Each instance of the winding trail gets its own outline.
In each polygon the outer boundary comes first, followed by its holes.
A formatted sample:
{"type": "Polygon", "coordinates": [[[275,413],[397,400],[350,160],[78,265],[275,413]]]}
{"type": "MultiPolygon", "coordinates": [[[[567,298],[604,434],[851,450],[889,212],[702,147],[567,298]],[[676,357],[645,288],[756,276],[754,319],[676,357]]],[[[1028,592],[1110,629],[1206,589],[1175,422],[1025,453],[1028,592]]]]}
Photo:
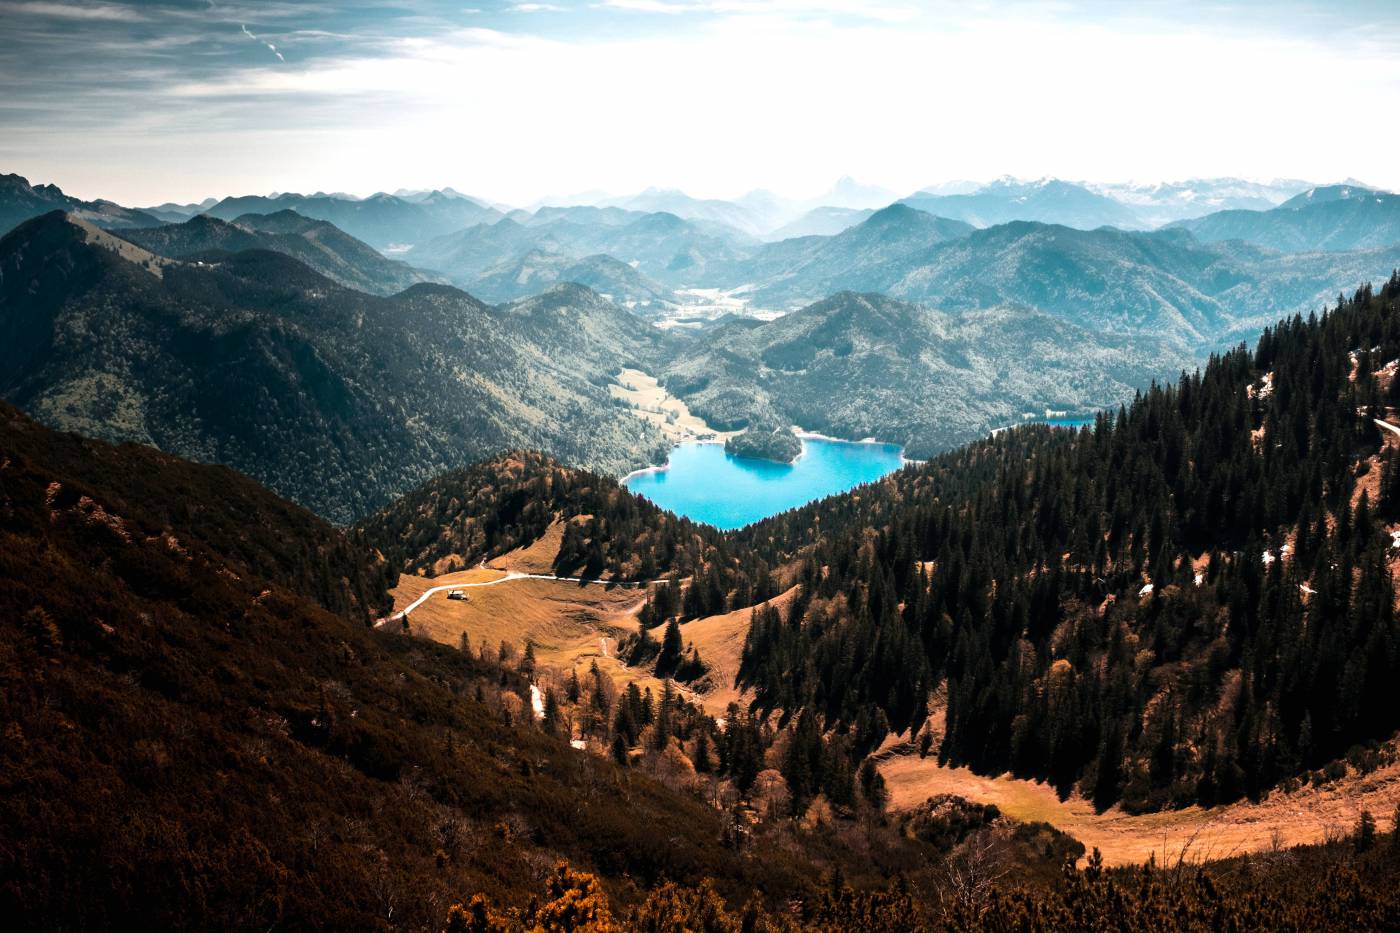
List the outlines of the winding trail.
{"type": "Polygon", "coordinates": [[[630,588],[641,588],[668,582],[670,578],[642,581],[620,581],[559,576],[551,574],[524,573],[517,571],[507,571],[505,575],[497,579],[483,582],[446,584],[429,588],[422,593],[406,607],[374,622],[374,627],[378,628],[389,623],[402,620],[431,596],[440,592],[462,589],[493,586],[517,580],[535,579],[630,588]]]}

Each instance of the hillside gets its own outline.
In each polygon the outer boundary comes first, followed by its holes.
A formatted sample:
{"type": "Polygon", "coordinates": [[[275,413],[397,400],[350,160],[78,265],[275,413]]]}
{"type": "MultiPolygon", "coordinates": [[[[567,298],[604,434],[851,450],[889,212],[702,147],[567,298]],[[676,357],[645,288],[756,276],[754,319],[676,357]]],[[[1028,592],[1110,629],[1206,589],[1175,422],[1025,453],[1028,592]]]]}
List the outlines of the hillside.
{"type": "Polygon", "coordinates": [[[935,685],[947,682],[946,728],[939,761],[1048,781],[1060,792],[1132,812],[1256,798],[1280,783],[1319,774],[1343,756],[1361,770],[1379,762],[1376,746],[1400,727],[1384,691],[1400,672],[1393,572],[1400,446],[1373,419],[1394,417],[1396,359],[1400,357],[1400,277],[1379,290],[1364,289],[1322,319],[1293,318],[1266,332],[1253,352],[1239,349],[1214,359],[1204,371],[1146,392],[1134,404],[1079,434],[1027,428],[1008,432],[899,473],[877,485],[760,523],[735,537],[775,563],[797,553],[807,562],[800,629],[789,618],[759,617],[750,633],[740,677],[764,708],[819,710],[828,728],[851,723],[873,748],[885,734],[921,730],[935,685]]]}
{"type": "Polygon", "coordinates": [[[765,324],[731,324],[708,331],[692,352],[680,355],[662,371],[666,387],[710,423],[729,430],[756,421],[775,421],[841,437],[872,437],[906,446],[906,455],[920,459],[1047,409],[1091,410],[1131,396],[1137,384],[1177,372],[1191,360],[1162,342],[1116,338],[1070,325],[1049,315],[1003,309],[950,314],[880,296],[844,292],[765,324]]]}
{"type": "Polygon", "coordinates": [[[764,246],[728,276],[737,282],[761,282],[754,299],[761,305],[779,305],[816,301],[840,290],[879,291],[886,278],[886,266],[942,242],[957,239],[973,232],[974,228],[966,223],[934,216],[897,203],[876,212],[864,220],[828,238],[805,238],[795,242],[786,241],[764,246]],[[808,247],[794,256],[796,244],[804,244],[808,247]]]}
{"type": "Polygon", "coordinates": [[[604,253],[669,287],[697,282],[713,267],[746,256],[754,243],[740,232],[684,219],[670,213],[646,213],[632,216],[626,223],[603,222],[578,212],[567,212],[548,222],[521,223],[510,218],[476,226],[424,242],[405,254],[404,258],[416,266],[441,272],[457,284],[471,288],[478,279],[492,275],[536,250],[577,259],[604,253]]]}
{"type": "Polygon", "coordinates": [[[645,463],[665,448],[664,434],[612,402],[605,386],[620,366],[650,367],[662,352],[664,336],[636,319],[590,298],[571,308],[553,300],[554,315],[570,314],[569,328],[542,327],[532,314],[492,308],[453,288],[421,284],[388,299],[344,289],[278,252],[247,251],[204,265],[161,259],[114,238],[94,242],[95,232],[56,213],[31,221],[0,241],[0,394],[50,424],[100,437],[148,442],[170,452],[233,466],[333,521],[349,521],[384,504],[394,495],[443,471],[504,449],[526,446],[544,449],[577,464],[617,473],[645,463]]]}
{"type": "Polygon", "coordinates": [[[983,228],[1015,221],[1031,221],[1089,230],[1105,226],[1132,228],[1144,226],[1140,216],[1131,206],[1077,184],[1056,179],[1021,181],[1007,177],[997,180],[970,193],[941,195],[920,193],[904,199],[901,203],[934,215],[960,221],[983,228]]]}
{"type": "Polygon", "coordinates": [[[874,292],[948,311],[1019,307],[1052,315],[1091,331],[1171,340],[1184,349],[1212,350],[1257,331],[1283,315],[1314,310],[1335,299],[1337,283],[1386,275],[1400,263],[1400,241],[1381,249],[1282,252],[1234,241],[1203,242],[1183,230],[1143,232],[1108,229],[1087,230],[1028,221],[1014,221],[979,230],[928,216],[905,205],[896,205],[833,237],[809,236],[766,245],[739,260],[711,268],[706,280],[726,287],[749,285],[756,306],[783,307],[813,302],[841,290],[874,292]]]}
{"type": "Polygon", "coordinates": [[[808,211],[796,219],[777,229],[767,236],[768,240],[777,241],[811,235],[830,236],[835,235],[865,220],[875,212],[871,209],[862,209],[835,207],[817,207],[808,211]]]}
{"type": "Polygon", "coordinates": [[[1277,179],[1265,182],[1224,177],[1189,179],[1175,182],[1091,184],[1089,189],[1131,206],[1148,227],[1155,227],[1178,221],[1199,217],[1219,211],[1238,210],[1269,210],[1308,188],[1308,183],[1292,179],[1277,179]]]}
{"type": "MultiPolygon", "coordinates": [[[[632,494],[615,480],[566,467],[536,453],[515,452],[438,477],[409,492],[356,526],[368,545],[383,555],[394,573],[437,575],[469,568],[540,540],[557,522],[567,522],[559,548],[543,567],[558,575],[622,581],[648,581],[664,576],[687,577],[702,567],[724,576],[722,598],[729,595],[736,609],[771,596],[772,581],[760,584],[761,596],[751,600],[749,591],[769,570],[745,553],[734,555],[718,531],[677,517],[632,494]],[[754,575],[741,578],[739,568],[754,575]]],[[[730,604],[706,608],[726,612],[730,604]]]]}
{"type": "Polygon", "coordinates": [[[1400,195],[1348,186],[1332,186],[1311,189],[1270,210],[1258,211],[1237,210],[1220,212],[1172,225],[1187,230],[1204,242],[1238,240],[1275,250],[1298,252],[1369,250],[1393,247],[1400,243],[1400,195]]]}
{"type": "Polygon", "coordinates": [[[472,286],[473,293],[488,301],[509,301],[535,294],[559,283],[579,283],[641,314],[675,300],[670,290],[628,264],[607,255],[599,254],[576,259],[568,256],[533,250],[520,257],[509,259],[497,266],[484,271],[472,286]]]}
{"type": "Polygon", "coordinates": [[[393,295],[419,282],[442,281],[439,277],[415,269],[402,262],[388,259],[367,244],[347,234],[327,222],[306,217],[289,209],[266,215],[248,214],[229,222],[201,214],[181,223],[156,227],[118,230],[117,235],[167,258],[214,258],[205,254],[238,252],[253,249],[270,250],[290,256],[340,285],[372,294],[393,295]]]}
{"type": "MultiPolygon", "coordinates": [[[[377,568],[356,557],[353,540],[223,468],[192,465],[151,450],[56,435],[0,402],[0,662],[7,688],[0,697],[8,738],[0,749],[0,910],[22,929],[125,929],[134,918],[168,928],[522,929],[795,930],[984,929],[988,918],[1029,929],[1059,929],[1065,917],[1112,913],[1130,929],[1152,929],[1161,917],[1201,907],[1241,919],[1240,929],[1273,929],[1283,917],[1308,929],[1396,917],[1394,873],[1381,841],[1353,856],[1350,845],[1292,852],[1288,861],[1236,862],[1208,876],[1158,873],[1156,886],[1096,865],[1055,878],[1054,861],[1083,851],[1047,827],[1013,823],[993,809],[943,797],[892,818],[799,824],[759,793],[774,770],[755,778],[752,806],[725,811],[675,770],[682,739],[668,730],[704,728],[686,705],[665,697],[640,737],[666,736],[672,752],[637,756],[624,766],[571,746],[527,711],[531,673],[478,654],[368,629],[361,612],[383,598],[377,568]],[[1016,875],[978,890],[975,910],[948,894],[967,870],[1016,875]],[[1345,903],[1321,895],[1316,873],[1344,871],[1353,888],[1345,903]]],[[[726,773],[746,759],[743,744],[763,734],[733,719],[716,757],[726,773]]],[[[629,723],[631,695],[618,697],[619,723],[629,723]]],[[[688,753],[715,764],[692,742],[688,753]]]]}
{"type": "Polygon", "coordinates": [[[305,195],[291,193],[272,196],[244,196],[224,198],[204,212],[209,216],[231,222],[248,214],[273,214],[288,210],[329,223],[378,249],[413,244],[477,224],[493,222],[502,216],[499,211],[471,198],[439,191],[411,199],[381,193],[361,200],[325,194],[305,195]]]}
{"type": "Polygon", "coordinates": [[[1178,232],[1138,233],[1107,230],[1083,231],[1029,224],[1009,224],[941,245],[907,261],[899,279],[888,287],[889,294],[953,310],[1011,303],[1058,315],[1080,326],[1124,334],[1149,334],[1174,340],[1184,346],[1214,347],[1256,332],[1282,316],[1313,311],[1336,299],[1337,283],[1386,275],[1400,263],[1400,248],[1336,253],[1281,253],[1229,243],[1202,244],[1178,232]]]}
{"type": "MultiPolygon", "coordinates": [[[[597,874],[620,906],[635,901],[666,878],[705,879],[740,908],[752,893],[778,900],[810,891],[814,867],[800,855],[753,856],[724,845],[723,815],[653,780],[573,749],[513,715],[529,692],[524,674],[429,642],[376,633],[363,624],[366,597],[377,607],[384,593],[341,533],[225,469],[192,465],[144,448],[111,446],[52,433],[0,403],[0,667],[7,685],[0,705],[7,727],[0,808],[0,909],[23,928],[124,928],[133,917],[177,928],[305,927],[439,929],[453,905],[480,891],[500,904],[523,907],[537,879],[563,857],[597,874]]],[[[836,855],[850,873],[863,871],[854,857],[836,855]]]]}
{"type": "Polygon", "coordinates": [[[65,211],[93,225],[104,228],[157,226],[161,221],[151,214],[121,206],[107,200],[85,201],[67,195],[54,184],[32,186],[27,179],[16,174],[0,175],[0,236],[27,220],[55,210],[65,211]]]}

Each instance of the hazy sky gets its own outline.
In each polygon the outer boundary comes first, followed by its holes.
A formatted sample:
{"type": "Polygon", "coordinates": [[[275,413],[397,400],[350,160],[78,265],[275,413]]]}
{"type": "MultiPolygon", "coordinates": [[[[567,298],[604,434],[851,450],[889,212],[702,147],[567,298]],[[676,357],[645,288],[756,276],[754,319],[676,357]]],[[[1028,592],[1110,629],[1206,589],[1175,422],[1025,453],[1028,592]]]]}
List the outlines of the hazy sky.
{"type": "Polygon", "coordinates": [[[814,195],[843,174],[905,193],[943,180],[1012,174],[1115,181],[1230,175],[1338,180],[1347,176],[1400,188],[1400,1],[1286,3],[910,2],[904,0],[553,0],[549,2],[345,2],[0,0],[0,170],[58,184],[70,193],[136,204],[278,190],[372,191],[445,186],[515,204],[592,188],[622,193],[651,185],[680,187],[697,196],[732,196],[759,186],[798,196],[814,195]]]}

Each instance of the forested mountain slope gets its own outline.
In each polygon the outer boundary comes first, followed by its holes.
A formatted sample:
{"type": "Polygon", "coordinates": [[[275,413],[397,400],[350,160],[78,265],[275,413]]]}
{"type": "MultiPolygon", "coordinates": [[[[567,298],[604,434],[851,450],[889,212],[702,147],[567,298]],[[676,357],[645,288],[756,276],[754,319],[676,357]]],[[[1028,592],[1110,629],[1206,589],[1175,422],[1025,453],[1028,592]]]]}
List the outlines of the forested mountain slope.
{"type": "Polygon", "coordinates": [[[259,249],[270,250],[291,256],[340,285],[373,294],[392,295],[420,282],[446,282],[441,278],[384,257],[378,251],[327,222],[310,218],[286,209],[270,215],[248,214],[228,222],[204,214],[180,223],[150,228],[115,230],[118,235],[166,258],[199,258],[217,260],[217,253],[259,249]]]}
{"type": "MultiPolygon", "coordinates": [[[[1103,870],[1098,863],[1047,877],[1046,859],[1076,852],[1046,827],[1009,824],[992,809],[943,798],[888,820],[816,822],[812,831],[774,811],[754,827],[696,795],[564,744],[524,716],[527,674],[472,654],[366,628],[362,613],[380,600],[377,573],[336,530],[222,468],[193,465],[151,450],[57,435],[0,403],[0,711],[7,728],[0,752],[0,911],[19,929],[128,929],[134,920],[166,928],[310,928],[515,931],[541,929],[762,931],[1059,929],[1091,923],[1144,932],[1187,917],[1202,931],[1226,922],[1239,930],[1389,928],[1397,919],[1395,841],[1359,830],[1355,841],[1197,870],[1103,870]]],[[[729,770],[754,752],[727,741],[715,757],[729,770]]],[[[732,719],[727,734],[750,740],[762,727],[732,719]]],[[[639,734],[668,736],[653,723],[639,734]]]]}
{"type": "Polygon", "coordinates": [[[567,523],[554,569],[558,575],[625,581],[650,581],[665,576],[690,579],[684,612],[687,617],[718,614],[754,605],[777,594],[771,567],[712,528],[672,515],[626,489],[614,479],[563,466],[535,452],[514,452],[436,478],[404,495],[357,526],[367,544],[384,555],[392,572],[437,575],[467,567],[538,540],[554,521],[567,523]]]}
{"type": "Polygon", "coordinates": [[[737,322],[708,331],[689,353],[679,354],[662,373],[668,388],[711,424],[728,428],[759,422],[800,425],[806,429],[848,438],[872,437],[905,446],[907,456],[922,459],[1047,409],[1093,410],[1130,396],[1135,385],[1179,371],[1193,359],[1169,341],[1117,337],[1075,326],[1052,315],[1007,309],[947,313],[877,295],[842,292],[767,323],[737,322]]]}
{"type": "Polygon", "coordinates": [[[635,267],[644,274],[668,286],[697,283],[712,267],[748,256],[752,242],[737,231],[684,219],[668,213],[639,214],[622,224],[569,212],[547,222],[523,224],[509,218],[488,224],[484,223],[422,242],[403,257],[416,266],[443,273],[463,287],[471,288],[477,279],[492,276],[534,250],[578,259],[603,253],[635,267]]]}
{"type": "Polygon", "coordinates": [[[701,283],[733,288],[743,286],[757,307],[792,308],[846,290],[877,293],[947,311],[1014,307],[1051,314],[1094,332],[1176,341],[1183,348],[1215,349],[1241,334],[1254,334],[1280,317],[1317,308],[1335,299],[1336,284],[1387,275],[1400,261],[1400,240],[1358,241],[1354,250],[1297,243],[1287,253],[1240,241],[1205,242],[1181,229],[1147,232],[1103,228],[1088,230],[1018,219],[980,230],[926,215],[900,203],[833,237],[804,237],[768,244],[733,261],[706,267],[701,283]]]}
{"type": "Polygon", "coordinates": [[[204,212],[209,216],[230,221],[248,214],[273,214],[290,210],[311,218],[331,223],[341,230],[380,249],[411,244],[478,224],[498,220],[502,215],[498,210],[468,197],[436,191],[411,199],[381,193],[362,199],[322,194],[306,195],[287,193],[274,196],[245,196],[224,198],[204,212]]]}
{"type": "Polygon", "coordinates": [[[626,263],[607,255],[600,254],[579,258],[533,250],[521,257],[508,259],[484,272],[472,285],[472,292],[487,301],[510,301],[538,293],[556,284],[573,283],[584,285],[641,314],[675,299],[670,290],[626,263]]]}
{"type": "Polygon", "coordinates": [[[902,204],[892,204],[856,224],[829,236],[808,236],[766,244],[730,268],[716,272],[735,284],[757,283],[756,300],[762,305],[788,305],[801,301],[814,301],[839,291],[878,291],[887,280],[886,266],[934,245],[966,236],[976,229],[967,223],[935,216],[902,204]]]}
{"type": "MultiPolygon", "coordinates": [[[[193,465],[154,451],[57,435],[0,402],[0,711],[7,728],[0,763],[0,912],[21,929],[128,929],[134,919],[163,928],[442,929],[452,905],[479,893],[520,909],[562,858],[596,874],[620,910],[670,878],[711,882],[738,910],[748,901],[811,895],[818,870],[800,852],[754,854],[725,843],[725,816],[702,802],[606,760],[573,750],[518,715],[529,696],[526,675],[451,648],[376,632],[366,626],[365,609],[381,609],[380,567],[364,563],[353,540],[224,468],[193,465]]],[[[906,868],[921,864],[921,842],[890,840],[906,868]]],[[[848,873],[864,871],[854,855],[835,855],[848,873]]]]}
{"type": "Polygon", "coordinates": [[[332,520],[349,521],[384,504],[394,495],[443,471],[515,446],[538,447],[577,463],[617,473],[650,462],[667,447],[661,432],[612,403],[603,385],[622,365],[654,366],[666,339],[656,329],[574,288],[539,300],[564,327],[541,327],[542,312],[495,309],[447,286],[420,285],[387,299],[339,287],[288,256],[254,249],[201,265],[165,259],[55,212],[27,223],[0,241],[0,395],[53,425],[109,439],[138,440],[181,455],[231,465],[332,520]],[[560,295],[582,299],[571,306],[560,295]]]}
{"type": "Polygon", "coordinates": [[[1331,186],[1308,191],[1271,210],[1241,210],[1223,211],[1173,225],[1190,231],[1203,242],[1242,240],[1271,249],[1300,252],[1361,250],[1391,247],[1400,242],[1400,195],[1350,186],[1331,186]]]}
{"type": "Polygon", "coordinates": [[[1391,531],[1400,520],[1397,439],[1372,419],[1390,417],[1400,383],[1400,276],[1375,293],[1368,287],[1320,320],[1293,318],[1266,332],[1253,352],[1239,349],[1214,359],[1204,371],[1143,394],[1133,405],[1078,435],[1035,428],[1008,431],[861,490],[759,524],[736,537],[774,561],[806,539],[807,587],[796,618],[760,612],[750,632],[741,677],[765,708],[818,710],[828,728],[852,722],[868,748],[891,730],[918,729],[934,687],[947,682],[947,734],[940,753],[944,761],[1050,780],[1065,794],[1076,789],[1102,806],[1151,809],[1249,796],[1400,729],[1400,712],[1386,697],[1400,670],[1391,531]]]}

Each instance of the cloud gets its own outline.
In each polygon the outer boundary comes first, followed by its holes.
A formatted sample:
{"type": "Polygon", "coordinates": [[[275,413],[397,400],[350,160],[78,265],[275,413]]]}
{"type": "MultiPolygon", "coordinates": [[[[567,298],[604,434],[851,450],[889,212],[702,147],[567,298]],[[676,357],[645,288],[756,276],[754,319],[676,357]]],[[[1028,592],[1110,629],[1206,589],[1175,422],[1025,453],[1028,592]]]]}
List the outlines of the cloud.
{"type": "Polygon", "coordinates": [[[525,13],[548,12],[565,12],[564,8],[554,4],[546,3],[524,2],[513,4],[509,9],[513,12],[525,13]]]}
{"type": "MultiPolygon", "coordinates": [[[[798,196],[827,189],[833,177],[849,173],[907,192],[941,179],[1009,174],[1109,180],[1223,174],[1298,176],[1320,181],[1354,175],[1387,187],[1400,186],[1400,130],[1379,116],[1392,110],[1400,81],[1400,32],[1381,28],[1364,41],[1321,28],[1303,34],[1299,17],[1265,26],[1204,13],[1169,23],[1147,13],[1091,15],[1067,0],[1029,0],[1009,6],[941,0],[549,0],[569,13],[512,14],[508,0],[483,16],[462,16],[463,0],[426,15],[424,5],[394,0],[362,5],[345,0],[227,0],[141,5],[145,28],[10,17],[21,5],[0,0],[0,68],[26,75],[0,107],[0,160],[101,195],[150,202],[203,197],[202,189],[333,188],[366,192],[389,186],[474,188],[523,204],[550,190],[634,190],[653,184],[716,197],[765,186],[798,196]],[[1340,148],[1308,118],[1321,114],[1332,124],[1366,127],[1376,146],[1340,148]],[[271,45],[245,22],[256,23],[294,51],[290,65],[271,67],[244,40],[271,45]],[[140,44],[174,33],[202,44],[174,54],[140,44]],[[716,61],[743,61],[744,68],[716,68],[716,61]]],[[[53,0],[42,5],[97,9],[79,0],[53,0]]]]}
{"type": "Polygon", "coordinates": [[[85,21],[130,22],[142,22],[148,18],[139,11],[125,5],[106,3],[21,2],[4,5],[0,10],[11,15],[25,15],[85,21]]]}
{"type": "Polygon", "coordinates": [[[692,13],[718,15],[782,16],[800,18],[837,16],[886,22],[900,22],[915,19],[920,13],[914,5],[874,3],[863,0],[601,0],[595,6],[619,11],[673,15],[692,13]]]}
{"type": "Polygon", "coordinates": [[[261,43],[271,50],[281,62],[285,63],[285,58],[273,43],[260,38],[249,30],[245,24],[240,24],[243,33],[250,38],[261,43]]]}

